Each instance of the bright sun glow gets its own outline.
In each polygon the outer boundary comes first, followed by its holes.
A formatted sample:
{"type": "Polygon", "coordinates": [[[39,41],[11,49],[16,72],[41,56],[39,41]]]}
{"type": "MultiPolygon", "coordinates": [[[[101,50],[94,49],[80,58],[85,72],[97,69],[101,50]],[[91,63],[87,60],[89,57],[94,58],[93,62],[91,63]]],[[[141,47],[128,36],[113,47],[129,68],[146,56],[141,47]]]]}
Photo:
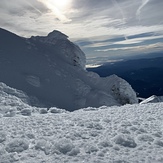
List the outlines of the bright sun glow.
{"type": "Polygon", "coordinates": [[[63,8],[67,6],[69,2],[69,0],[51,0],[51,3],[55,5],[56,7],[63,8]]]}
{"type": "Polygon", "coordinates": [[[59,20],[63,22],[67,22],[71,21],[68,17],[67,19],[66,13],[68,10],[70,3],[71,0],[38,0],[38,1],[43,3],[43,4],[47,6],[47,8],[48,8],[52,11],[52,15],[53,13],[59,20]]]}

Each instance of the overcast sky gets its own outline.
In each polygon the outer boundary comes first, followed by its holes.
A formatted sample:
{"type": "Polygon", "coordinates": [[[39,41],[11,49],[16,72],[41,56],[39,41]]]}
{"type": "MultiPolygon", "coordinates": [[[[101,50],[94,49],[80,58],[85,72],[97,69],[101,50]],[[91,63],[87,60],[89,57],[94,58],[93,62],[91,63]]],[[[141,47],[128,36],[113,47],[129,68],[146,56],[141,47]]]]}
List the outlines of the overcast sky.
{"type": "Polygon", "coordinates": [[[29,37],[32,35],[46,35],[55,29],[67,34],[71,40],[78,44],[85,52],[88,58],[93,57],[120,56],[162,51],[163,49],[163,0],[0,0],[0,27],[11,31],[22,36],[29,37]]]}

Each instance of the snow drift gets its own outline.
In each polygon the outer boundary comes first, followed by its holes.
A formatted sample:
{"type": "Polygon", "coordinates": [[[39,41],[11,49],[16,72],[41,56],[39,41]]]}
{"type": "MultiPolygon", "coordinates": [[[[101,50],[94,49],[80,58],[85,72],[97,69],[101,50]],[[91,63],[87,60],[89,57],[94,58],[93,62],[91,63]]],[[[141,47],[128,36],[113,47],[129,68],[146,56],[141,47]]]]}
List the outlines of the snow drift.
{"type": "Polygon", "coordinates": [[[54,31],[48,34],[48,36],[39,36],[28,38],[23,38],[18,36],[3,29],[0,29],[0,82],[3,82],[9,86],[25,92],[29,97],[30,103],[34,105],[39,104],[48,107],[54,106],[56,107],[63,108],[70,111],[81,108],[88,107],[88,106],[97,107],[104,105],[108,106],[117,105],[122,105],[128,103],[132,104],[137,102],[137,98],[135,93],[129,84],[124,80],[114,75],[106,78],[101,78],[96,74],[92,72],[87,72],[85,69],[85,64],[86,60],[85,55],[78,46],[69,41],[66,35],[58,31],[54,31]],[[33,99],[38,99],[36,103],[35,103],[33,99]]]}

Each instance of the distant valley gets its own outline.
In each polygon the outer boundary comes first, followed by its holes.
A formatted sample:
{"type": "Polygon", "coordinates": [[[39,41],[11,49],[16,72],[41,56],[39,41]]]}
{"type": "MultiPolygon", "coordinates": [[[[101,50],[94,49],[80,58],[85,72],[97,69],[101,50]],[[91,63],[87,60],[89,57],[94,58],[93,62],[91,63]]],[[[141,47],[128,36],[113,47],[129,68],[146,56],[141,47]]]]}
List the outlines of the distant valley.
{"type": "Polygon", "coordinates": [[[159,95],[157,96],[163,95],[163,57],[159,57],[155,58],[146,58],[131,60],[123,61],[112,63],[107,63],[99,67],[93,68],[89,68],[86,70],[91,71],[98,73],[101,77],[105,77],[110,75],[115,74],[129,82],[133,88],[138,94],[139,97],[143,97],[146,98],[152,95],[159,95]]]}

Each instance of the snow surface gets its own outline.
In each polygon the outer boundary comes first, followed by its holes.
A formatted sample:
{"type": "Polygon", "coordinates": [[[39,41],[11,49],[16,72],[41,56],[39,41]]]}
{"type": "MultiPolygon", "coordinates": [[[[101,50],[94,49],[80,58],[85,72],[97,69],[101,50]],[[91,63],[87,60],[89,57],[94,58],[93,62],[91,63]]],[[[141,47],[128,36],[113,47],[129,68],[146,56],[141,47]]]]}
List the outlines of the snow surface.
{"type": "Polygon", "coordinates": [[[21,91],[9,87],[2,83],[0,85],[0,163],[55,163],[125,163],[163,163],[163,103],[137,104],[121,106],[122,107],[114,106],[110,107],[104,106],[97,108],[90,107],[71,112],[53,107],[49,109],[46,108],[32,107],[30,105],[28,96],[21,91]]]}
{"type": "Polygon", "coordinates": [[[87,72],[85,69],[85,64],[86,60],[85,55],[78,46],[69,41],[66,35],[58,31],[54,31],[46,36],[39,36],[28,38],[23,38],[0,28],[0,82],[2,82],[13,88],[24,91],[29,96],[29,100],[32,105],[37,106],[39,103],[47,107],[51,107],[53,106],[65,109],[71,111],[81,108],[90,107],[99,107],[103,105],[111,106],[114,105],[122,105],[127,103],[132,104],[138,102],[136,94],[129,84],[124,80],[115,75],[105,78],[101,78],[96,74],[92,72],[87,72]],[[36,99],[37,103],[34,102],[34,96],[36,99]],[[31,96],[33,97],[32,102],[31,101],[31,96]]]}

